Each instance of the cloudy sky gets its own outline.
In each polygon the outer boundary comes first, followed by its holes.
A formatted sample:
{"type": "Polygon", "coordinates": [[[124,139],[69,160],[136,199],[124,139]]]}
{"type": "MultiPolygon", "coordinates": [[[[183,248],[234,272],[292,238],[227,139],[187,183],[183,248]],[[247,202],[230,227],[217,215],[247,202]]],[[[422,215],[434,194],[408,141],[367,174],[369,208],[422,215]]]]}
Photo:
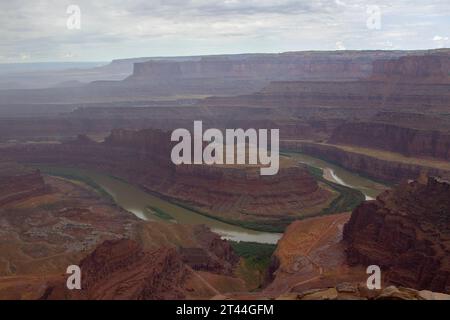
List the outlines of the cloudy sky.
{"type": "Polygon", "coordinates": [[[288,0],[85,0],[0,0],[0,62],[85,61],[108,61],[116,58],[252,52],[277,52],[301,50],[385,49],[420,49],[450,47],[450,0],[288,0]],[[66,12],[70,5],[76,5],[80,10],[80,20],[75,11],[66,12]]]}

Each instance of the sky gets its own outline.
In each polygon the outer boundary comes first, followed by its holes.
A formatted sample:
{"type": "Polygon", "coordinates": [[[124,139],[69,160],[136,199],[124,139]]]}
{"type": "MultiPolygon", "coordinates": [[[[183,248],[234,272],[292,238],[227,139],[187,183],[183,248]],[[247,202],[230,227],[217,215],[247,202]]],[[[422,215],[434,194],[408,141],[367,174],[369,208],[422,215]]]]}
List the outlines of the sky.
{"type": "Polygon", "coordinates": [[[306,50],[427,49],[450,47],[450,0],[309,0],[129,0],[0,0],[0,63],[83,61],[108,61],[119,58],[265,52],[269,53],[306,50]]]}

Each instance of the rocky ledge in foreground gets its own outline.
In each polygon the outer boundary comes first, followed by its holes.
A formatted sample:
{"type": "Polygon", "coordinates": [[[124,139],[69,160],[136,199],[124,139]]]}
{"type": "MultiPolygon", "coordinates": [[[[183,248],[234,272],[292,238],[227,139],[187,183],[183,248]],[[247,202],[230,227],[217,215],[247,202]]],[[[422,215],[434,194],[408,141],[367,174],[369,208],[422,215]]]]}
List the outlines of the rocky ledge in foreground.
{"type": "Polygon", "coordinates": [[[421,290],[425,289],[441,292],[450,292],[450,183],[434,178],[422,178],[417,181],[402,184],[393,190],[384,192],[374,201],[365,202],[355,209],[350,220],[344,229],[344,240],[348,243],[347,256],[349,263],[366,265],[377,264],[382,268],[382,276],[385,282],[421,290]]]}
{"type": "Polygon", "coordinates": [[[290,293],[279,296],[276,300],[450,300],[450,295],[426,290],[422,290],[420,291],[408,288],[392,286],[390,286],[380,290],[368,290],[364,284],[358,283],[340,283],[334,287],[308,290],[300,293],[290,293]]]}

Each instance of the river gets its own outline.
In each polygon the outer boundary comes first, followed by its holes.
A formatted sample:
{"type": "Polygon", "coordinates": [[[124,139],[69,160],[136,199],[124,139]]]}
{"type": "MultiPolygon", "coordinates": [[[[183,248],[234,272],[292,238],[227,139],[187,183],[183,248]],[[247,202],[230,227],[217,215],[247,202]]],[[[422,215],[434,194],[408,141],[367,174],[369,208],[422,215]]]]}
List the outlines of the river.
{"type": "MultiPolygon", "coordinates": [[[[120,179],[116,178],[90,170],[76,169],[66,169],[72,175],[89,178],[111,195],[117,205],[130,212],[141,219],[150,221],[164,219],[150,210],[149,207],[168,213],[176,222],[184,224],[205,224],[225,239],[239,241],[276,244],[283,234],[257,231],[226,223],[203,215],[160,198],[120,179]]],[[[361,191],[365,194],[368,200],[380,193],[386,187],[326,162],[319,159],[302,154],[288,154],[299,161],[324,170],[324,177],[330,181],[357,189],[361,191]]]]}
{"type": "Polygon", "coordinates": [[[283,234],[257,231],[226,223],[220,221],[200,214],[196,212],[182,207],[144,191],[138,187],[116,178],[90,170],[76,169],[70,168],[69,171],[72,175],[88,177],[113,197],[114,201],[122,208],[132,213],[140,219],[151,221],[163,219],[147,210],[149,206],[153,207],[168,213],[176,222],[184,224],[203,224],[209,226],[211,230],[222,236],[222,238],[235,241],[239,241],[263,243],[276,244],[283,234]]]}
{"type": "Polygon", "coordinates": [[[320,159],[301,153],[287,153],[287,155],[301,163],[307,164],[313,167],[322,169],[324,173],[323,177],[329,181],[361,191],[365,196],[367,200],[372,200],[378,196],[383,191],[390,188],[387,186],[356,174],[344,169],[343,168],[320,159]]]}

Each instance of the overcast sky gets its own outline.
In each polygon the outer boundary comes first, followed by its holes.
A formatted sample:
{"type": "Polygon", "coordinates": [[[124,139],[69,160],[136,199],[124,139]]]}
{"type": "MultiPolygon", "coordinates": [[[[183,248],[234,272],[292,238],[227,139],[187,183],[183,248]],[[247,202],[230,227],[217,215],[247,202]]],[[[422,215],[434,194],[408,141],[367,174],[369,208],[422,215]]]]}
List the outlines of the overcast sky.
{"type": "Polygon", "coordinates": [[[422,49],[450,47],[450,0],[321,0],[317,1],[291,0],[86,0],[0,0],[0,62],[81,61],[108,61],[116,58],[254,52],[278,52],[302,50],[372,49],[422,49]],[[81,9],[80,29],[69,29],[66,21],[70,18],[72,28],[75,15],[66,13],[69,5],[76,5],[81,9]]]}

